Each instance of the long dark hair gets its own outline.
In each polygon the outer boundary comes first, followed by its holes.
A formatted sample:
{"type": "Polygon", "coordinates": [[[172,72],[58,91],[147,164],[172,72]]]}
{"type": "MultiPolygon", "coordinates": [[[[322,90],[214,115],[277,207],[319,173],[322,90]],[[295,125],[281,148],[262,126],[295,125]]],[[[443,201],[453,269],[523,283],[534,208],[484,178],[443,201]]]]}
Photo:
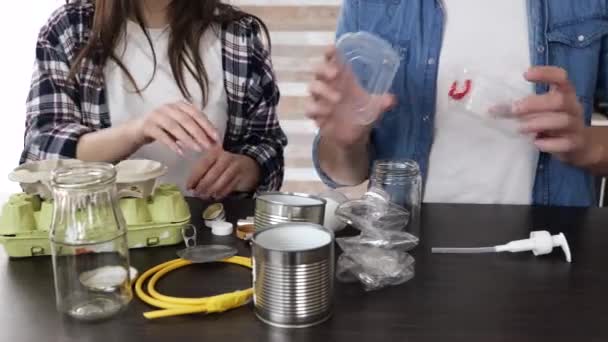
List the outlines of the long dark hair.
{"type": "MultiPolygon", "coordinates": [[[[189,100],[193,99],[184,79],[184,70],[190,73],[201,88],[204,103],[207,104],[208,86],[208,78],[200,52],[200,42],[202,36],[207,30],[247,17],[251,17],[263,30],[267,44],[270,45],[269,33],[265,24],[259,19],[219,0],[172,0],[169,5],[168,15],[170,34],[168,48],[169,61],[176,82],[183,96],[189,100]]],[[[108,60],[114,61],[127,76],[139,94],[154,79],[154,73],[145,87],[139,88],[131,74],[114,51],[125,31],[127,20],[134,20],[144,32],[152,52],[155,71],[157,60],[152,41],[147,30],[142,8],[141,1],[131,0],[79,0],[94,3],[95,10],[90,37],[87,43],[80,51],[72,63],[69,77],[74,80],[75,76],[82,66],[84,60],[88,58],[94,59],[99,67],[96,73],[98,77],[102,77],[102,69],[108,60]]]]}

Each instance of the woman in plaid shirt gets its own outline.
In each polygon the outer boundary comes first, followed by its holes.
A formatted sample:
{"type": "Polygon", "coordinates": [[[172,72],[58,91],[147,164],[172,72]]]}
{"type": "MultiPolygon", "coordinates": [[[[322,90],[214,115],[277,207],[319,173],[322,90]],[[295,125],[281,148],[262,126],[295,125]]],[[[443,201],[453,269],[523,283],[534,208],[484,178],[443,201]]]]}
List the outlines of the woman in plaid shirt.
{"type": "Polygon", "coordinates": [[[25,146],[20,162],[57,158],[77,158],[82,160],[116,162],[126,158],[148,158],[160,161],[170,166],[167,179],[203,197],[220,199],[233,192],[276,190],[281,187],[284,173],[283,151],[288,141],[279,125],[276,110],[280,95],[274,77],[269,53],[261,39],[262,34],[268,37],[267,29],[261,21],[217,0],[91,0],[70,2],[58,9],[42,29],[36,46],[36,66],[27,103],[25,146]]]}

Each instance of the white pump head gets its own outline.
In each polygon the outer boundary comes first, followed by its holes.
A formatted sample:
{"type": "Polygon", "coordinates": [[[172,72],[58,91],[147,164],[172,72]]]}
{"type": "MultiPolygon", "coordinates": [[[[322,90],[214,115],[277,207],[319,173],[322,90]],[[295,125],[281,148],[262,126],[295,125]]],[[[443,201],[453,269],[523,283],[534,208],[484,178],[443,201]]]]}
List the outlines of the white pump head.
{"type": "Polygon", "coordinates": [[[507,244],[495,247],[497,252],[515,252],[532,251],[535,256],[543,255],[551,253],[554,247],[561,247],[564,253],[567,262],[571,262],[572,258],[569,246],[564,234],[562,233],[553,236],[547,231],[536,231],[530,233],[530,238],[528,239],[513,241],[507,244]]]}

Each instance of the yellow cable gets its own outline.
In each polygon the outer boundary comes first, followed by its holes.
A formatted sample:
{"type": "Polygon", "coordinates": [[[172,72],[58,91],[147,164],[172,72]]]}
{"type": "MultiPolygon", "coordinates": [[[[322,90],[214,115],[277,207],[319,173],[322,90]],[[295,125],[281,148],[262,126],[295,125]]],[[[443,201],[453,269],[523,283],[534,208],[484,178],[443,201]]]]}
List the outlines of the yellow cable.
{"type": "MultiPolygon", "coordinates": [[[[161,309],[154,311],[144,313],[144,317],[151,319],[180,315],[199,313],[211,313],[222,312],[245,305],[249,301],[253,294],[253,288],[204,298],[182,298],[163,295],[156,291],[155,286],[158,280],[163,276],[176,269],[192,264],[192,262],[182,259],[176,259],[156,266],[143,273],[137,280],[135,284],[135,291],[137,296],[146,303],[161,309]],[[148,278],[150,278],[147,285],[147,294],[143,289],[143,285],[148,278]]],[[[221,261],[252,268],[252,262],[250,258],[235,256],[221,261]]]]}

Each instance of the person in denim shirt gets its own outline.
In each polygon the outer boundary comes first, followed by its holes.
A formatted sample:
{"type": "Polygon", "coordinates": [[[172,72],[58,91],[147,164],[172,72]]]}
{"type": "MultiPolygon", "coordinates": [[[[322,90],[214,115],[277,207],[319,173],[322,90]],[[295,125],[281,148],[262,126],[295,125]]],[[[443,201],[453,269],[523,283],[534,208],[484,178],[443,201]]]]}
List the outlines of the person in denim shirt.
{"type": "MultiPolygon", "coordinates": [[[[509,17],[511,13],[487,13],[490,18],[485,18],[480,1],[468,0],[456,3],[452,0],[344,0],[337,32],[337,38],[348,32],[367,31],[385,39],[401,54],[402,62],[392,87],[391,95],[384,95],[374,123],[368,126],[358,125],[356,121],[339,115],[338,109],[346,88],[338,84],[345,69],[337,61],[335,47],[329,48],[310,86],[311,96],[306,115],[315,121],[320,128],[313,149],[314,164],[324,182],[333,187],[356,185],[368,180],[373,161],[387,159],[413,159],[419,163],[427,187],[432,167],[429,162],[442,133],[441,120],[438,115],[440,68],[446,53],[446,39],[457,24],[449,21],[457,6],[470,6],[471,21],[479,25],[467,39],[478,39],[477,34],[508,32],[525,25],[527,37],[524,47],[530,68],[520,78],[531,83],[534,93],[514,103],[512,111],[522,136],[528,137],[536,150],[528,199],[520,201],[509,201],[500,196],[477,194],[476,202],[529,204],[561,206],[592,206],[595,202],[595,177],[608,171],[608,135],[605,128],[590,127],[594,99],[606,99],[608,84],[608,2],[601,0],[574,1],[564,0],[521,0],[523,19],[509,20],[510,27],[501,24],[501,16],[509,17]]],[[[512,163],[496,165],[496,160],[480,158],[477,162],[460,168],[463,172],[483,176],[488,172],[510,168],[512,163]]],[[[496,48],[483,51],[483,63],[497,61],[509,62],[509,57],[496,48]]],[[[464,139],[480,134],[490,134],[478,128],[456,132],[464,139]]],[[[495,188],[504,193],[508,190],[494,174],[495,188]]],[[[508,38],[493,43],[497,47],[514,44],[508,38]]],[[[474,155],[478,152],[476,148],[466,152],[474,155]]],[[[449,179],[458,186],[460,179],[449,179]]],[[[520,156],[510,158],[516,164],[520,156]]],[[[505,1],[488,1],[496,5],[505,1]]],[[[512,6],[520,6],[515,0],[512,6]]]]}

